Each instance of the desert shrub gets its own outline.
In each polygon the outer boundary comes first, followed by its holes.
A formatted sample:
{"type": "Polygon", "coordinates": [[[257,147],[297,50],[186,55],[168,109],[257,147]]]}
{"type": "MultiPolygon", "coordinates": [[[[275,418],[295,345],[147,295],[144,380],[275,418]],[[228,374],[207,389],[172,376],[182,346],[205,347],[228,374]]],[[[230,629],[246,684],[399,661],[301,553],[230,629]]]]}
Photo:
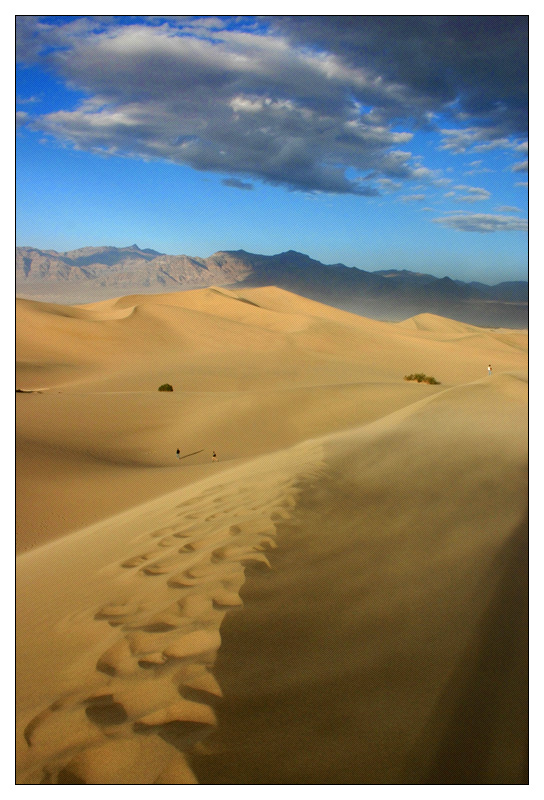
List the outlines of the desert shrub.
{"type": "Polygon", "coordinates": [[[416,381],[419,383],[424,382],[428,384],[435,385],[441,385],[434,377],[425,375],[424,373],[416,373],[408,375],[403,378],[408,381],[416,381]]]}
{"type": "Polygon", "coordinates": [[[159,387],[158,391],[173,391],[173,388],[171,384],[165,383],[159,387]]]}

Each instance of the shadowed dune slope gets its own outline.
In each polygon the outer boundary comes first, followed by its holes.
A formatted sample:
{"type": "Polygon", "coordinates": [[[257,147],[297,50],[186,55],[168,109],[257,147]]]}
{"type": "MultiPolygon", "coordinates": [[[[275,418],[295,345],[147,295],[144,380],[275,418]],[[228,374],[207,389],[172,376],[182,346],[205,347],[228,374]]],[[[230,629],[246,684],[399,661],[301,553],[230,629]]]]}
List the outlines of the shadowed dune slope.
{"type": "Polygon", "coordinates": [[[513,784],[527,782],[527,571],[525,383],[506,374],[495,381],[448,390],[425,403],[325,442],[322,476],[304,481],[293,519],[278,527],[278,549],[270,556],[273,572],[250,577],[241,591],[245,606],[226,618],[215,673],[225,692],[217,729],[206,743],[207,751],[193,759],[194,770],[202,783],[318,783],[513,784]]]}
{"type": "Polygon", "coordinates": [[[23,784],[526,784],[527,688],[527,335],[516,331],[483,329],[425,314],[399,324],[371,321],[270,287],[237,291],[210,289],[159,296],[135,296],[75,307],[17,301],[17,344],[17,782],[23,784]],[[441,382],[432,386],[403,380],[413,372],[424,372],[441,382]],[[173,392],[157,391],[167,381],[173,392]]]}
{"type": "Polygon", "coordinates": [[[526,782],[527,683],[526,600],[526,379],[507,372],[426,395],[356,428],[308,440],[287,449],[219,467],[218,473],[21,555],[18,560],[18,782],[23,783],[379,784],[517,784],[526,782]]]}

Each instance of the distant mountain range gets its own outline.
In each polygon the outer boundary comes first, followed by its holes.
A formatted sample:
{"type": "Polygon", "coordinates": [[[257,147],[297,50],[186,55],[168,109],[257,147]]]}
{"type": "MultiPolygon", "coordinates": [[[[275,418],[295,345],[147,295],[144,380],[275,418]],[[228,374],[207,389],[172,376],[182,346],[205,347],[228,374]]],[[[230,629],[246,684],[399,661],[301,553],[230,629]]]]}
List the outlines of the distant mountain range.
{"type": "Polygon", "coordinates": [[[29,247],[18,247],[16,253],[16,291],[19,296],[49,302],[73,304],[90,302],[130,294],[171,292],[210,286],[221,286],[230,288],[274,285],[308,298],[371,318],[396,321],[427,312],[486,327],[526,328],[528,324],[528,282],[506,282],[491,286],[477,282],[470,283],[404,270],[384,270],[369,272],[341,264],[325,265],[301,253],[290,251],[270,256],[249,253],[243,250],[218,252],[207,258],[163,254],[150,249],[141,249],[135,244],[128,247],[87,247],[63,253],[29,247]]]}

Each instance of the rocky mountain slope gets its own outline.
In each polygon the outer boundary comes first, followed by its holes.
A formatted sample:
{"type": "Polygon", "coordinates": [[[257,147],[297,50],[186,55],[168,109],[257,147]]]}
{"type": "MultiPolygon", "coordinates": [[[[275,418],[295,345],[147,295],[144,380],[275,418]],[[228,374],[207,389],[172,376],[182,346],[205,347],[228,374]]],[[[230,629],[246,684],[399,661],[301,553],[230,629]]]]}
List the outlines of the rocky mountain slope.
{"type": "Polygon", "coordinates": [[[290,251],[270,256],[249,253],[243,250],[218,252],[207,258],[182,255],[168,255],[133,245],[126,247],[87,247],[63,253],[20,246],[16,254],[16,288],[18,296],[62,303],[83,303],[136,293],[155,293],[213,286],[257,286],[274,285],[315,300],[376,319],[398,320],[421,313],[429,312],[482,326],[523,328],[527,327],[527,282],[511,282],[490,286],[475,282],[471,283],[402,270],[368,272],[341,264],[325,265],[301,253],[290,251]]]}

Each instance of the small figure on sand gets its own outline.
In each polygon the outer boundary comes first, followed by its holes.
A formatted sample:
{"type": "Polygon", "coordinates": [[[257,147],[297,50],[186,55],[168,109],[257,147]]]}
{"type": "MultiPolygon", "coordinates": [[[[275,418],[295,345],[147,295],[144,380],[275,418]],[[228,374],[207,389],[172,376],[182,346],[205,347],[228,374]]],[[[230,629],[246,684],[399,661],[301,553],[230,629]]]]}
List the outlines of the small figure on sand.
{"type": "Polygon", "coordinates": [[[176,455],[177,459],[180,459],[180,451],[179,447],[176,451],[176,455]]]}
{"type": "Polygon", "coordinates": [[[212,461],[217,461],[217,456],[215,451],[212,451],[212,461]]]}
{"type": "Polygon", "coordinates": [[[491,376],[492,372],[492,367],[489,363],[488,368],[488,375],[491,376]]]}

